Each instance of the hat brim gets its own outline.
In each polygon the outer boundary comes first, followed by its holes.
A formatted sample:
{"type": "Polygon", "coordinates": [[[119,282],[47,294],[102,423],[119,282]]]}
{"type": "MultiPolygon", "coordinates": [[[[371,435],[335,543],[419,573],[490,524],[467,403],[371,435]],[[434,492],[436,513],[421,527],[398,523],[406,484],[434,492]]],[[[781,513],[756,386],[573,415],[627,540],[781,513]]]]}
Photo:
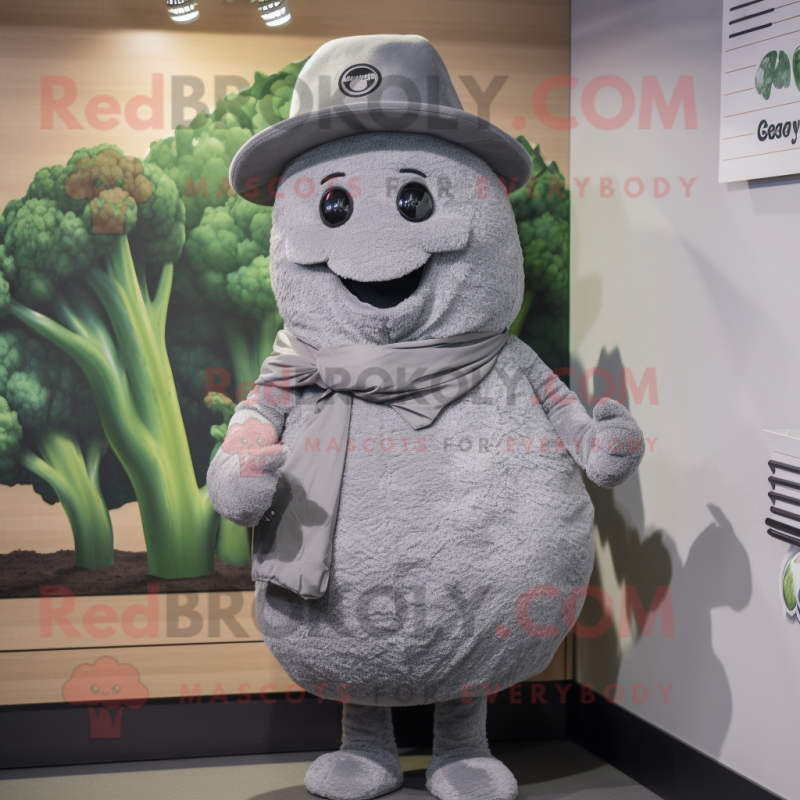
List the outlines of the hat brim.
{"type": "Polygon", "coordinates": [[[528,182],[533,166],[525,148],[511,136],[488,121],[460,109],[399,101],[384,101],[378,104],[364,101],[300,114],[272,125],[256,134],[243,145],[233,158],[230,169],[230,184],[237,193],[254,203],[269,206],[274,203],[281,175],[291,161],[313,148],[332,141],[366,132],[398,132],[428,134],[461,146],[483,159],[511,190],[528,182]]]}

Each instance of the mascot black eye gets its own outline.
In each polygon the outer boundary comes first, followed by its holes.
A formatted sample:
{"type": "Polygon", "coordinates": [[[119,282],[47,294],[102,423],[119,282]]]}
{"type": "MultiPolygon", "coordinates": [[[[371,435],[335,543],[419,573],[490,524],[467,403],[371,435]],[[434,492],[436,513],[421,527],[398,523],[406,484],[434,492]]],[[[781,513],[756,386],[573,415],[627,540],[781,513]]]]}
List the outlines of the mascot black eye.
{"type": "Polygon", "coordinates": [[[402,216],[406,219],[413,222],[420,222],[429,218],[433,212],[434,208],[432,196],[426,187],[419,183],[411,182],[402,187],[397,196],[397,207],[402,216]]]}
{"type": "Polygon", "coordinates": [[[322,198],[320,205],[320,215],[324,224],[330,227],[337,227],[343,225],[351,216],[353,204],[350,195],[344,190],[337,188],[333,188],[325,193],[322,198]]]}

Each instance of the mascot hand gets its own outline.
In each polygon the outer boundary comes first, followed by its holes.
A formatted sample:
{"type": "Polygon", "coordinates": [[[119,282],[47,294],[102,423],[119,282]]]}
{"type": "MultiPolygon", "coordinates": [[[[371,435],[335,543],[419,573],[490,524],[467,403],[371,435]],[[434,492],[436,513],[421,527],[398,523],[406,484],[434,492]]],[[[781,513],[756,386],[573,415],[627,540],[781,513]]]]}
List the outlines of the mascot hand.
{"type": "Polygon", "coordinates": [[[234,415],[220,449],[209,467],[207,481],[209,496],[216,511],[222,516],[241,525],[251,526],[257,524],[271,505],[277,483],[278,472],[285,459],[285,453],[273,426],[253,416],[238,420],[234,415]]]}
{"type": "Polygon", "coordinates": [[[622,404],[605,397],[594,409],[593,433],[586,471],[589,478],[598,485],[607,488],[612,488],[625,482],[636,469],[641,461],[644,453],[644,438],[641,429],[629,411],[622,404]]]}

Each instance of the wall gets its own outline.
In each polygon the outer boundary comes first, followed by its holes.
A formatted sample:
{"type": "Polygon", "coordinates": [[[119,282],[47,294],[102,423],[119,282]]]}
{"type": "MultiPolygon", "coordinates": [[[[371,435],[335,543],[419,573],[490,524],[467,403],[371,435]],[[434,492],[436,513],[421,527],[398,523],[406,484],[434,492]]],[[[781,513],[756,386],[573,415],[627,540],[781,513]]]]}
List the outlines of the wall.
{"type": "MultiPolygon", "coordinates": [[[[60,27],[0,26],[0,68],[5,78],[2,93],[4,106],[15,111],[0,119],[0,129],[5,151],[0,197],[2,205],[25,190],[35,170],[44,164],[57,163],[77,147],[112,141],[128,152],[144,154],[152,140],[167,135],[172,128],[172,76],[198,76],[206,87],[202,100],[213,107],[215,76],[232,75],[251,80],[255,70],[273,72],[294,60],[304,58],[332,37],[320,19],[306,35],[276,35],[262,26],[254,13],[255,22],[238,35],[194,31],[191,27],[169,30],[114,29],[100,30],[60,27]],[[78,96],[69,108],[83,129],[69,129],[57,113],[49,130],[42,127],[40,79],[47,75],[65,76],[74,83],[78,96]],[[152,95],[152,74],[164,76],[163,116],[154,127],[137,130],[125,121],[124,108],[133,96],[152,95]],[[86,104],[100,94],[113,96],[124,112],[99,119],[120,122],[116,127],[103,131],[86,121],[86,104]]],[[[565,171],[568,159],[568,133],[542,125],[533,113],[531,100],[538,83],[551,75],[566,70],[569,56],[567,3],[536,2],[528,6],[538,7],[550,33],[546,41],[538,41],[542,33],[530,31],[526,41],[515,37],[485,36],[477,21],[457,39],[442,34],[441,27],[423,14],[413,32],[430,37],[445,61],[465,109],[477,112],[477,105],[459,76],[473,76],[483,90],[497,74],[509,77],[489,107],[489,118],[502,128],[539,142],[547,159],[554,159],[565,171]]],[[[398,31],[394,18],[383,11],[368,13],[369,3],[354,3],[370,18],[372,32],[398,31]]],[[[553,113],[563,115],[568,105],[568,91],[563,87],[552,94],[548,106],[553,113]]],[[[516,15],[514,2],[495,4],[492,12],[507,20],[506,27],[513,30],[516,15]]],[[[142,109],[139,116],[145,120],[150,114],[142,109]]],[[[348,35],[340,26],[334,35],[348,35]]],[[[187,121],[196,112],[186,109],[187,121]]]]}
{"type": "MultiPolygon", "coordinates": [[[[797,215],[800,210],[800,177],[720,186],[717,182],[722,5],[715,0],[619,0],[601,3],[572,0],[572,74],[577,80],[570,101],[577,125],[571,130],[572,236],[571,345],[578,374],[589,366],[606,368],[617,381],[624,366],[640,381],[647,368],[654,368],[658,392],[628,401],[651,443],[637,477],[615,492],[595,491],[598,555],[594,581],[606,589],[617,615],[608,634],[578,640],[577,676],[601,692],[614,682],[621,688],[623,707],[783,797],[798,797],[797,724],[799,713],[800,626],[786,618],[778,601],[778,573],[788,547],[766,535],[768,452],[762,428],[798,427],[800,345],[794,328],[800,285],[797,215]],[[696,129],[682,107],[670,129],[655,112],[650,126],[640,116],[643,76],[655,76],[668,100],[681,76],[690,76],[696,101],[696,129]],[[604,131],[584,91],[591,80],[602,75],[616,76],[631,89],[636,102],[629,122],[604,131]],[[647,609],[659,586],[670,586],[674,636],[662,627],[669,598],[648,618],[655,628],[647,635],[619,636],[621,587],[634,586],[647,609]],[[627,197],[623,186],[630,177],[644,181],[641,197],[627,197]],[[672,688],[665,703],[659,685],[672,688]]],[[[605,87],[596,97],[596,111],[612,119],[622,110],[619,91],[605,87]]],[[[601,615],[591,599],[581,621],[592,626],[601,615]]],[[[627,191],[637,195],[640,185],[632,180],[627,191]]],[[[595,394],[603,394],[602,380],[596,379],[595,394]]]]}

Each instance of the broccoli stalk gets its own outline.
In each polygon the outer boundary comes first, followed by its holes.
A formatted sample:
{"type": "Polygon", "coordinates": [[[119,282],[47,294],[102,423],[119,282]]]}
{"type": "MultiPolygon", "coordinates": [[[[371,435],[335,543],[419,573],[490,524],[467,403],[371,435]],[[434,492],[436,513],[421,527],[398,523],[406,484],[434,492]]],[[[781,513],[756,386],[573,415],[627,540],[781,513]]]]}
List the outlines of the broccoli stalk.
{"type": "Polygon", "coordinates": [[[140,508],[151,574],[165,578],[194,577],[213,573],[213,513],[205,487],[198,489],[164,338],[164,327],[172,280],[173,265],[166,265],[152,301],[143,276],[137,273],[126,236],[119,236],[107,255],[105,272],[95,268],[86,279],[111,323],[111,332],[96,308],[77,296],[72,303],[60,298],[54,307],[63,324],[12,299],[10,313],[75,360],[84,372],[92,388],[106,436],[132,482],[140,508]]]}
{"type": "Polygon", "coordinates": [[[272,351],[275,339],[282,326],[282,320],[276,311],[265,315],[264,319],[258,321],[242,320],[233,313],[221,323],[231,363],[233,380],[238,395],[243,398],[252,387],[260,372],[262,364],[272,351]]]}
{"type": "Polygon", "coordinates": [[[116,148],[104,145],[74,154],[66,167],[38,173],[22,206],[10,210],[14,215],[4,236],[5,274],[11,293],[8,311],[29,328],[70,356],[84,373],[90,385],[106,437],[130,479],[139,503],[151,574],[165,578],[192,577],[214,573],[213,554],[216,519],[205,488],[198,488],[165,341],[165,325],[173,278],[173,261],[180,252],[184,238],[184,209],[175,185],[158,167],[127,158],[116,148]],[[147,279],[155,274],[158,284],[151,298],[147,279]],[[43,312],[30,305],[44,305],[43,312]]]}
{"type": "Polygon", "coordinates": [[[220,517],[216,541],[216,555],[219,560],[234,566],[249,566],[251,562],[251,541],[249,529],[238,525],[224,518],[220,517]]]}
{"type": "MultiPolygon", "coordinates": [[[[153,142],[145,161],[159,165],[181,190],[187,211],[187,244],[180,262],[181,297],[192,305],[199,316],[216,321],[214,327],[224,343],[233,378],[235,400],[243,397],[256,378],[282,324],[271,290],[268,258],[272,208],[259,207],[235,195],[228,181],[228,169],[235,152],[257,131],[288,117],[293,88],[304,61],[290,64],[271,76],[257,71],[252,87],[220,99],[210,113],[202,112],[187,126],[177,128],[172,136],[153,142]]],[[[236,566],[250,564],[250,540],[248,530],[221,519],[217,535],[217,557],[236,566]]],[[[225,422],[211,427],[213,432],[226,429],[225,422]]]]}
{"type": "Polygon", "coordinates": [[[31,482],[34,476],[49,485],[68,517],[74,538],[76,566],[94,570],[113,564],[113,532],[106,501],[100,487],[100,463],[108,445],[96,421],[96,412],[86,383],[72,365],[59,363],[45,345],[19,329],[0,332],[0,482],[8,485],[31,482]]]}
{"type": "Polygon", "coordinates": [[[75,434],[65,431],[48,431],[34,438],[42,457],[26,449],[22,449],[18,459],[22,466],[50,484],[63,508],[71,525],[75,548],[75,566],[97,571],[114,563],[113,532],[108,509],[100,488],[99,475],[99,465],[107,444],[103,436],[94,437],[86,444],[85,455],[75,434]]]}
{"type": "MultiPolygon", "coordinates": [[[[190,232],[182,259],[196,278],[195,283],[215,317],[226,346],[232,373],[236,399],[242,399],[252,387],[282,325],[272,291],[269,270],[269,257],[261,254],[269,251],[269,235],[271,228],[271,210],[257,206],[239,197],[228,199],[224,207],[206,209],[199,225],[190,232]]],[[[220,518],[216,549],[219,560],[242,567],[250,563],[250,535],[247,529],[220,518]]],[[[223,414],[223,425],[212,427],[212,435],[227,425],[230,414],[223,414]]],[[[216,411],[223,410],[219,402],[213,406],[216,411]]]]}
{"type": "MultiPolygon", "coordinates": [[[[220,518],[216,544],[216,553],[218,558],[226,563],[237,566],[249,566],[251,559],[251,544],[249,530],[226,519],[220,518]]],[[[211,453],[209,461],[213,459],[223,442],[227,433],[227,428],[235,410],[235,403],[225,395],[215,392],[210,392],[205,399],[205,403],[209,409],[220,414],[222,418],[222,423],[211,427],[211,434],[217,442],[211,453]]]]}
{"type": "MultiPolygon", "coordinates": [[[[203,394],[206,381],[206,369],[210,366],[227,366],[217,326],[208,324],[209,315],[196,313],[196,309],[184,307],[171,312],[167,332],[167,343],[178,389],[182,412],[198,483],[204,482],[209,462],[209,410],[222,414],[223,424],[211,426],[211,436],[219,442],[224,438],[228,420],[233,413],[234,403],[225,395],[210,392],[203,402],[203,394]]],[[[219,527],[216,533],[216,555],[218,559],[235,566],[250,566],[250,536],[247,530],[220,518],[219,527]]],[[[211,453],[212,459],[218,448],[218,444],[211,453]]]]}

